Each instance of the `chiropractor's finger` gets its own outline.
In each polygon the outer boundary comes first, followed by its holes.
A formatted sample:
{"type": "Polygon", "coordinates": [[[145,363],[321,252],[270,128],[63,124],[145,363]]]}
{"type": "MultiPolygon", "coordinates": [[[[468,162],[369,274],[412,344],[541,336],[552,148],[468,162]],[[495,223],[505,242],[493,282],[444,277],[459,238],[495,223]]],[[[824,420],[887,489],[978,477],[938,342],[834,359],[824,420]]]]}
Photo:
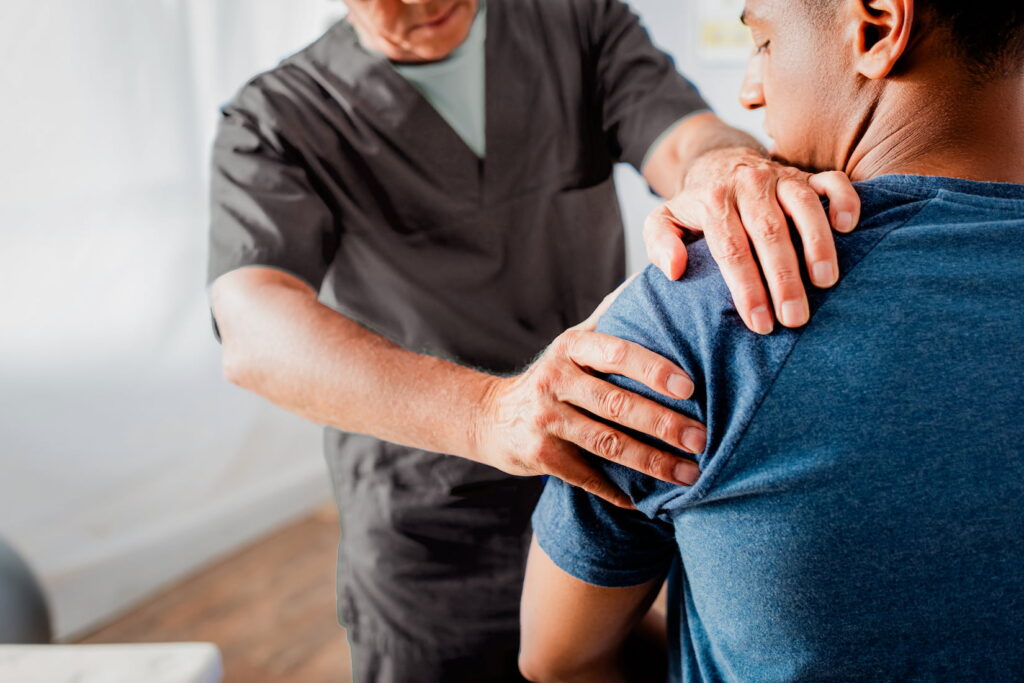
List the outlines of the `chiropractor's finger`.
{"type": "Polygon", "coordinates": [[[726,284],[732,295],[737,311],[749,329],[760,334],[770,334],[774,326],[774,319],[767,290],[764,286],[760,269],[750,248],[750,241],[735,205],[728,205],[704,231],[705,240],[713,258],[717,263],[726,284]]]}
{"type": "Polygon", "coordinates": [[[682,239],[684,233],[683,228],[667,203],[661,205],[649,214],[644,223],[643,236],[648,258],[658,268],[671,280],[678,280],[686,270],[688,259],[687,249],[682,239]]]}
{"type": "Polygon", "coordinates": [[[670,361],[638,344],[612,336],[594,332],[577,330],[562,335],[555,344],[565,344],[564,353],[577,366],[610,374],[621,375],[639,382],[663,395],[680,399],[689,399],[694,391],[694,383],[688,374],[670,361]]]}
{"type": "Polygon", "coordinates": [[[819,195],[828,197],[830,205],[829,211],[831,226],[839,232],[847,233],[852,231],[859,223],[861,212],[861,201],[848,176],[842,172],[832,171],[812,175],[809,180],[810,185],[819,195]]]}
{"type": "Polygon", "coordinates": [[[755,191],[745,191],[737,193],[737,203],[742,221],[756,252],[775,307],[776,316],[786,327],[796,327],[805,324],[809,317],[809,308],[799,263],[791,238],[788,223],[777,198],[775,176],[771,175],[757,181],[759,186],[755,191]]]}
{"type": "Polygon", "coordinates": [[[546,460],[544,473],[558,478],[570,484],[586,491],[618,507],[626,509],[636,509],[631,500],[602,473],[587,462],[574,444],[568,440],[563,440],[559,446],[550,450],[545,458],[546,460]]]}
{"type": "Polygon", "coordinates": [[[801,237],[804,249],[804,259],[812,281],[817,287],[824,288],[833,286],[838,280],[838,260],[832,230],[818,195],[803,179],[782,179],[777,186],[777,195],[781,206],[791,219],[801,237]]]}
{"type": "Polygon", "coordinates": [[[554,432],[558,436],[577,445],[585,450],[609,461],[673,484],[693,485],[701,474],[695,461],[675,456],[647,445],[608,425],[603,424],[586,416],[582,413],[577,412],[569,419],[564,420],[554,432]]]}
{"type": "MultiPolygon", "coordinates": [[[[645,434],[673,447],[695,454],[705,451],[707,437],[706,429],[697,421],[647,398],[580,371],[576,378],[560,387],[557,397],[561,400],[617,425],[645,434]]],[[[650,450],[644,445],[643,453],[650,456],[650,450]]]]}

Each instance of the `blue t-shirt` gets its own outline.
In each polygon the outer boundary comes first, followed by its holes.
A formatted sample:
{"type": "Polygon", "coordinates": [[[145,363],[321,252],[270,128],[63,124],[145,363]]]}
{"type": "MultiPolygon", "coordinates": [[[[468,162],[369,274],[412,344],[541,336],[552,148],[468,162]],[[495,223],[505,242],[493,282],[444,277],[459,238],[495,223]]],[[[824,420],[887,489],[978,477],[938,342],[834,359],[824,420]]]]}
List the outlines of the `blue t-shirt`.
{"type": "Polygon", "coordinates": [[[610,379],[707,423],[710,445],[698,458],[703,474],[693,488],[676,486],[594,459],[635,502],[640,512],[626,512],[552,478],[533,517],[538,542],[559,567],[585,582],[610,587],[637,585],[669,573],[673,680],[1003,680],[1024,676],[1024,186],[916,176],[886,176],[858,184],[864,215],[859,231],[837,238],[843,279],[833,290],[811,292],[812,321],[804,328],[761,337],[745,330],[705,245],[693,245],[687,277],[672,283],[651,267],[623,293],[600,323],[600,331],[632,340],[673,360],[692,375],[699,390],[690,401],[672,401],[620,376],[610,379]]]}

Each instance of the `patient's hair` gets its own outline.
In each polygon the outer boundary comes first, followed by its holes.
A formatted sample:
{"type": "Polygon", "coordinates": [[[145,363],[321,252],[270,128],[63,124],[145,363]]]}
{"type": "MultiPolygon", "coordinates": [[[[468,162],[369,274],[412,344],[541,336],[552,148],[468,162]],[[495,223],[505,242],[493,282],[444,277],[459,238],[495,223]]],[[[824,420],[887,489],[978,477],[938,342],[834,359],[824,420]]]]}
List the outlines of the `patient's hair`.
{"type": "MultiPolygon", "coordinates": [[[[982,80],[1019,74],[1024,66],[1024,0],[918,0],[916,6],[924,22],[922,28],[926,29],[935,26],[948,30],[955,48],[966,62],[970,74],[982,80]]],[[[841,0],[803,0],[815,17],[826,22],[834,16],[834,7],[841,0]]]]}

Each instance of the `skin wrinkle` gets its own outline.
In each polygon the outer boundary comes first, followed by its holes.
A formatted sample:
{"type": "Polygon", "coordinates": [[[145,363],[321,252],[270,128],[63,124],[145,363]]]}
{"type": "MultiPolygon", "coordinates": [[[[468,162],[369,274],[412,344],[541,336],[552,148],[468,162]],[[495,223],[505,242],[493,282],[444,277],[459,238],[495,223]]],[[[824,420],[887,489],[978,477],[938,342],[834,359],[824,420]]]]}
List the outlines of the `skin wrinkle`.
{"type": "Polygon", "coordinates": [[[960,49],[949,49],[954,38],[949,29],[921,19],[913,0],[874,0],[871,5],[886,14],[866,14],[865,0],[837,0],[831,20],[817,20],[802,7],[775,0],[749,0],[746,17],[758,45],[770,45],[752,60],[747,78],[755,95],[745,97],[748,107],[759,108],[769,101],[765,128],[776,138],[775,156],[814,172],[837,167],[856,181],[883,174],[911,172],[1013,182],[1021,178],[1020,163],[1009,151],[1024,139],[1024,131],[1018,122],[1024,118],[1024,92],[1018,75],[1010,78],[991,76],[981,82],[960,49]],[[812,44],[798,44],[794,36],[807,24],[814,29],[812,44]],[[875,28],[878,39],[865,46],[863,36],[875,28]],[[811,131],[830,131],[831,140],[817,140],[811,131]],[[810,54],[828,54],[829,58],[815,65],[810,54]],[[992,139],[991,130],[1005,131],[1004,140],[992,139]],[[873,71],[888,63],[883,76],[875,78],[873,71]],[[848,47],[836,50],[834,40],[844,41],[848,47]],[[881,16],[894,21],[891,25],[879,24],[881,16]],[[901,35],[907,44],[899,50],[901,35]],[[877,44],[883,50],[867,52],[877,44]],[[829,92],[829,98],[821,98],[819,92],[829,92]]]}
{"type": "Polygon", "coordinates": [[[1010,181],[1019,176],[1011,170],[1018,165],[1006,151],[1011,145],[994,144],[986,132],[995,128],[1006,131],[1006,143],[1024,137],[1020,131],[1001,122],[1007,111],[1024,112],[1024,96],[1019,96],[1016,102],[1004,96],[1005,84],[1002,80],[983,86],[971,86],[964,81],[942,105],[928,97],[926,84],[902,92],[890,101],[883,97],[877,105],[867,128],[846,155],[848,162],[844,167],[852,179],[857,180],[889,173],[899,173],[914,169],[918,174],[949,175],[952,168],[958,168],[959,177],[978,178],[991,178],[992,160],[1004,157],[1007,170],[998,175],[1001,180],[1010,181]],[[994,117],[987,101],[997,99],[1004,102],[1001,113],[994,117]]]}

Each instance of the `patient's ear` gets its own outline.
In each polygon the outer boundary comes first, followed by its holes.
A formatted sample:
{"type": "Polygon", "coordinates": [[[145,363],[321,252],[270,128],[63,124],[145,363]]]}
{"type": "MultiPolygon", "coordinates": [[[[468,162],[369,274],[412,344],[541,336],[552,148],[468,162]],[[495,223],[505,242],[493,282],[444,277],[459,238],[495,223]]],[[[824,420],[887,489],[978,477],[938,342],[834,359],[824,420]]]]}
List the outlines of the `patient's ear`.
{"type": "Polygon", "coordinates": [[[910,42],[911,32],[914,21],[915,0],[852,0],[853,20],[855,24],[856,36],[854,48],[855,67],[865,77],[871,79],[881,79],[889,76],[905,53],[910,42]]]}

